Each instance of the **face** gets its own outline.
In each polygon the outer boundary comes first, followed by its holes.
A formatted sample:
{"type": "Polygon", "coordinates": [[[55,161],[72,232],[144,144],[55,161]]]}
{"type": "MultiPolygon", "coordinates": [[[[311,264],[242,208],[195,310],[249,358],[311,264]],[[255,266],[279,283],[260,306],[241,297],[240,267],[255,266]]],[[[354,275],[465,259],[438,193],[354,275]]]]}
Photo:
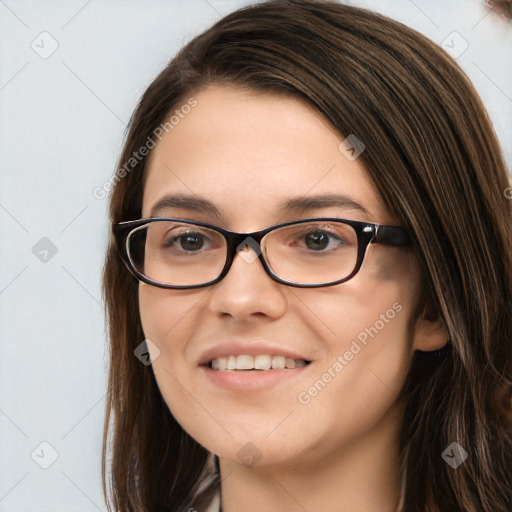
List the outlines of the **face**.
{"type": "MultiPolygon", "coordinates": [[[[403,383],[413,349],[408,334],[408,322],[416,302],[417,270],[407,250],[371,243],[359,274],[345,283],[321,288],[296,288],[276,282],[268,276],[258,259],[245,258],[238,252],[227,276],[215,285],[189,290],[164,289],[145,284],[139,284],[140,314],[144,333],[151,341],[152,368],[163,397],[176,420],[199,443],[222,458],[295,468],[327,459],[397,416],[397,395],[403,383]],[[203,365],[216,356],[273,355],[278,366],[284,356],[310,363],[280,370],[215,370],[203,365]]],[[[198,104],[169,131],[152,151],[145,178],[142,216],[176,217],[210,223],[235,232],[251,232],[284,222],[315,217],[335,217],[397,226],[396,220],[385,211],[378,193],[358,158],[352,161],[338,148],[343,139],[313,108],[297,99],[217,86],[205,89],[195,96],[198,104]],[[312,197],[334,193],[351,199],[343,204],[302,209],[279,210],[283,200],[312,197]],[[155,213],[152,207],[169,194],[201,198],[216,204],[218,213],[171,204],[155,213]]]]}

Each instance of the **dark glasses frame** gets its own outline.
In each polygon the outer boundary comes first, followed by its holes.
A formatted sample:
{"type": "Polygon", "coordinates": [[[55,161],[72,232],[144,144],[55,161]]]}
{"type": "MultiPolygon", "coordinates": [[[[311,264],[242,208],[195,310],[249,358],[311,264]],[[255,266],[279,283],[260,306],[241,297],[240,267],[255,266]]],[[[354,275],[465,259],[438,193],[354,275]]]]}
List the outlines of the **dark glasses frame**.
{"type": "MultiPolygon", "coordinates": [[[[343,283],[354,277],[361,268],[369,243],[380,244],[395,247],[403,247],[411,245],[411,240],[404,228],[397,226],[387,226],[378,224],[332,217],[311,218],[277,224],[256,232],[244,233],[233,232],[217,226],[207,223],[185,219],[168,217],[155,217],[150,218],[134,220],[113,224],[113,233],[117,249],[124,263],[133,276],[142,282],[162,288],[175,289],[193,289],[212,285],[222,280],[229,272],[238,248],[248,238],[254,240],[259,246],[264,236],[276,229],[287,226],[315,221],[336,222],[351,226],[355,230],[358,241],[358,248],[356,264],[352,272],[347,276],[341,279],[325,283],[311,283],[305,284],[297,283],[280,278],[270,268],[264,258],[263,251],[259,251],[258,258],[269,276],[279,283],[295,287],[307,288],[331,286],[343,283]],[[128,236],[133,229],[158,221],[172,221],[209,228],[219,233],[225,238],[227,246],[226,261],[224,266],[217,278],[205,283],[194,285],[173,285],[157,282],[141,274],[135,267],[129,256],[128,249],[128,236]]],[[[243,245],[251,245],[250,242],[243,245]]]]}

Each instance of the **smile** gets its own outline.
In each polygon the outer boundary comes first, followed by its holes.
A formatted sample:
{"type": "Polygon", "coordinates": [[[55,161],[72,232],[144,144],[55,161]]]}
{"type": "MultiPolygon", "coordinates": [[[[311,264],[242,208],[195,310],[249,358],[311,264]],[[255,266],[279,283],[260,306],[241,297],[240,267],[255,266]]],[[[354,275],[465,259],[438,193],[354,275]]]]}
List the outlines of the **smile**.
{"type": "Polygon", "coordinates": [[[249,355],[243,354],[244,355],[221,357],[209,361],[208,367],[215,370],[225,371],[230,370],[275,370],[292,369],[309,364],[309,361],[302,359],[295,359],[283,356],[259,355],[254,357],[249,355]]]}

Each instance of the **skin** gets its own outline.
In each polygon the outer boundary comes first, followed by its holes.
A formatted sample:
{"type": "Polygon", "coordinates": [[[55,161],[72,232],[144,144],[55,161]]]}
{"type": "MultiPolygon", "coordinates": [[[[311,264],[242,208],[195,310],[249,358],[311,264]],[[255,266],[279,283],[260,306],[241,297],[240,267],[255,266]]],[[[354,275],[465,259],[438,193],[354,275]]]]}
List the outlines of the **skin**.
{"type": "MultiPolygon", "coordinates": [[[[407,250],[370,244],[361,271],[347,283],[323,288],[295,288],[272,281],[258,261],[249,264],[237,254],[229,274],[218,284],[193,290],[168,290],[141,284],[139,288],[140,312],[144,333],[161,352],[152,351],[153,369],[161,393],[174,417],[195,440],[220,457],[222,502],[223,511],[347,511],[384,512],[396,509],[398,492],[398,455],[396,440],[402,405],[396,400],[414,350],[434,350],[444,345],[449,338],[441,325],[419,318],[410,337],[407,324],[418,299],[418,268],[407,250]],[[200,353],[214,341],[227,340],[230,336],[261,337],[304,354],[313,362],[302,375],[266,391],[236,392],[215,387],[197,366],[200,353]],[[402,308],[332,380],[305,405],[297,398],[328,370],[364,329],[374,325],[397,302],[402,308]],[[238,459],[237,452],[250,441],[262,456],[255,465],[246,466],[238,459]]],[[[169,208],[158,214],[208,222],[234,231],[247,232],[302,218],[329,216],[396,225],[397,221],[385,211],[381,199],[359,158],[351,162],[337,149],[342,139],[321,115],[301,100],[231,87],[211,86],[194,95],[199,104],[163,137],[151,154],[144,185],[142,217],[149,217],[152,206],[167,193],[191,193],[218,203],[223,219],[180,208],[169,208]],[[275,205],[284,198],[334,192],[347,195],[363,205],[368,215],[354,209],[332,207],[278,215],[275,205]]]]}

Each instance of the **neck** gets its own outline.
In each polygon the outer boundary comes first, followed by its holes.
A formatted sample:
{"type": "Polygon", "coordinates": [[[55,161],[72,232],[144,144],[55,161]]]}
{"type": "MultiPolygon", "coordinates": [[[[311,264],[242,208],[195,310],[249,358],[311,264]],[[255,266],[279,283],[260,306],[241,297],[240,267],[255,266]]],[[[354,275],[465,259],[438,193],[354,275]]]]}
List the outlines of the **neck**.
{"type": "Polygon", "coordinates": [[[305,466],[298,461],[295,469],[291,470],[276,466],[260,466],[248,467],[230,459],[220,459],[221,493],[222,512],[229,512],[275,512],[285,510],[289,512],[352,512],[356,511],[375,512],[395,512],[398,501],[398,471],[399,463],[397,441],[397,435],[401,412],[396,403],[377,426],[348,443],[334,454],[330,454],[313,464],[305,466]]]}

